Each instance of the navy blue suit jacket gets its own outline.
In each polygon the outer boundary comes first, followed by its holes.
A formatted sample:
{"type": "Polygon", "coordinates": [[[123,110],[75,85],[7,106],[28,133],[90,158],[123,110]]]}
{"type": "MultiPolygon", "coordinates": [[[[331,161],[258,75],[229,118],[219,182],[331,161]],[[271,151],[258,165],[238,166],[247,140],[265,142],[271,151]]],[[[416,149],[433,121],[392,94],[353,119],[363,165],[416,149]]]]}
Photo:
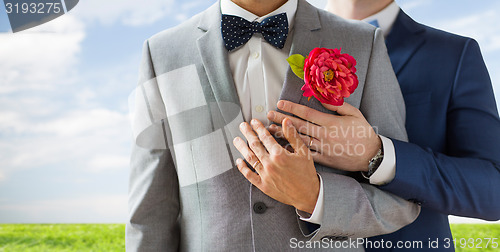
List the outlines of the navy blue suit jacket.
{"type": "Polygon", "coordinates": [[[492,220],[500,220],[500,121],[490,79],[477,42],[472,39],[455,35],[418,24],[401,10],[386,41],[389,55],[401,87],[406,105],[406,126],[410,144],[393,140],[396,154],[396,175],[393,181],[380,188],[422,205],[422,212],[415,222],[392,234],[371,238],[372,241],[378,240],[391,241],[394,247],[397,241],[423,241],[423,248],[429,248],[428,242],[438,239],[440,250],[446,250],[447,238],[452,239],[447,216],[450,214],[492,220]]]}

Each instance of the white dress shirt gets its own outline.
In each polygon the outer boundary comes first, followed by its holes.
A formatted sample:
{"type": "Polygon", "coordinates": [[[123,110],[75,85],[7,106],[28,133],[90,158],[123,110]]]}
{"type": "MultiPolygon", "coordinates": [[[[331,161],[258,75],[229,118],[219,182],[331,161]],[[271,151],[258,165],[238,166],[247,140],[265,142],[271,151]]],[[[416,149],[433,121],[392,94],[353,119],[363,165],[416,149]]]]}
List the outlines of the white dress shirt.
{"type": "MultiPolygon", "coordinates": [[[[229,52],[229,63],[233,77],[245,121],[249,121],[254,118],[260,120],[266,127],[270,123],[267,117],[268,111],[277,110],[277,103],[279,99],[287,70],[289,66],[286,60],[289,56],[290,48],[285,45],[284,49],[279,49],[271,45],[259,34],[254,34],[250,40],[244,45],[234,50],[229,52]]],[[[274,11],[264,16],[260,17],[246,10],[229,0],[221,0],[221,13],[227,15],[232,15],[241,17],[251,22],[255,21],[262,22],[265,18],[282,13],[286,13],[288,18],[289,32],[293,29],[294,19],[297,8],[298,0],[290,0],[274,11]]],[[[305,216],[305,213],[298,213],[301,219],[313,223],[320,224],[323,210],[323,184],[320,176],[320,190],[319,195],[315,209],[311,216],[305,216]]],[[[287,36],[287,44],[293,39],[289,36],[287,36]]]]}
{"type": "MultiPolygon", "coordinates": [[[[267,126],[271,123],[267,118],[268,111],[277,109],[277,103],[279,99],[288,67],[287,59],[290,53],[289,48],[278,49],[270,44],[260,34],[256,32],[246,44],[234,50],[229,52],[229,63],[233,77],[245,121],[249,121],[252,119],[257,119],[267,126]]],[[[297,9],[297,0],[288,1],[283,5],[274,11],[264,16],[260,17],[246,10],[229,0],[221,0],[221,10],[222,14],[238,16],[243,18],[251,22],[262,22],[265,18],[286,12],[290,31],[293,27],[295,13],[297,9]]],[[[288,37],[287,40],[292,39],[288,37]]]]}
{"type": "Polygon", "coordinates": [[[368,23],[374,20],[377,20],[380,29],[382,29],[384,36],[387,37],[387,36],[391,30],[399,12],[400,8],[397,3],[394,1],[385,8],[377,13],[362,20],[363,21],[368,22],[368,23]]]}

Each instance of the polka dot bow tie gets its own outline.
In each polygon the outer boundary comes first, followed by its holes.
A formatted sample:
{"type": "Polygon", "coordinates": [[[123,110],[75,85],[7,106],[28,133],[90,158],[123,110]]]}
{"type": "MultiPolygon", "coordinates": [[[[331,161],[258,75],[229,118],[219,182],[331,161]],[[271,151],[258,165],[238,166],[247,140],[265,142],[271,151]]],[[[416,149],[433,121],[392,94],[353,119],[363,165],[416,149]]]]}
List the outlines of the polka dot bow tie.
{"type": "Polygon", "coordinates": [[[222,15],[221,30],[226,49],[229,51],[233,50],[245,44],[252,37],[254,33],[261,33],[265,40],[272,45],[280,49],[283,48],[288,34],[288,22],[286,13],[282,13],[277,15],[266,18],[261,23],[257,22],[250,22],[238,16],[226,15],[222,15]]]}

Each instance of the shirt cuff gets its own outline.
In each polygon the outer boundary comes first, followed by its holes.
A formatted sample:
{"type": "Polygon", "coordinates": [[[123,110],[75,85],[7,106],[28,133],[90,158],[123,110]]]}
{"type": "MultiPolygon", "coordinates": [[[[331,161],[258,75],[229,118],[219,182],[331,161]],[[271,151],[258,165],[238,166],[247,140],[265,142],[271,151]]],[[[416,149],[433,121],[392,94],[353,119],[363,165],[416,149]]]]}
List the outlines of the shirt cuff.
{"type": "Polygon", "coordinates": [[[323,214],[324,201],[323,182],[321,177],[318,173],[318,175],[320,182],[320,188],[318,198],[314,209],[312,214],[302,211],[296,209],[296,212],[298,216],[299,216],[301,220],[315,224],[321,225],[323,214]]]}
{"type": "Polygon", "coordinates": [[[382,185],[390,183],[394,179],[396,171],[396,162],[395,151],[393,142],[389,138],[379,135],[382,142],[382,147],[384,151],[384,156],[382,161],[380,165],[376,171],[371,175],[369,180],[370,184],[377,185],[382,185]]]}

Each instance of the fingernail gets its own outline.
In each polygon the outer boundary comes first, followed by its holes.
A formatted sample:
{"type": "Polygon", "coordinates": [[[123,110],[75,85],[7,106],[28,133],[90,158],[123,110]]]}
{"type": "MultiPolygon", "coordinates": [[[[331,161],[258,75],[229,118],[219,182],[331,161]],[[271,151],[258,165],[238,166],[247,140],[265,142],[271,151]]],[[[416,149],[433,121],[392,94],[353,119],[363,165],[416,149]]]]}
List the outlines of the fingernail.
{"type": "Polygon", "coordinates": [[[279,102],[278,100],[277,106],[279,109],[283,109],[284,105],[284,101],[280,100],[279,102]]]}
{"type": "Polygon", "coordinates": [[[255,119],[252,119],[251,122],[252,125],[257,125],[258,123],[259,122],[255,119]]]}
{"type": "Polygon", "coordinates": [[[272,111],[270,111],[267,116],[269,118],[267,119],[273,120],[275,117],[275,113],[272,111]]]}
{"type": "Polygon", "coordinates": [[[238,158],[236,161],[236,162],[239,166],[242,162],[242,159],[238,158]]]}
{"type": "Polygon", "coordinates": [[[244,129],[245,127],[245,122],[242,122],[240,125],[240,129],[244,129]]]}
{"type": "Polygon", "coordinates": [[[284,119],[284,123],[286,127],[293,127],[293,125],[289,119],[286,119],[285,121],[284,119]]]}

